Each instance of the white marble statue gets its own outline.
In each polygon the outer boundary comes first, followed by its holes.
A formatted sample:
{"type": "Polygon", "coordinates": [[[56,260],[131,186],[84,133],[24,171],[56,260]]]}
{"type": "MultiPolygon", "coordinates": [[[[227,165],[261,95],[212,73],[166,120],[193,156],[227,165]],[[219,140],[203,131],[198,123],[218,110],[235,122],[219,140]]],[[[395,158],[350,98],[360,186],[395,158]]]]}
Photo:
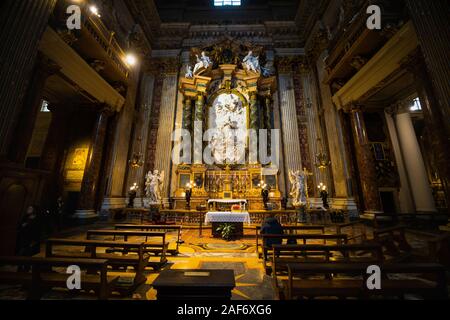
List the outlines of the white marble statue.
{"type": "Polygon", "coordinates": [[[163,170],[160,174],[158,170],[154,170],[153,173],[150,170],[146,176],[146,184],[145,182],[146,187],[145,189],[146,193],[146,197],[148,201],[149,204],[160,204],[162,200],[161,195],[161,188],[164,181],[164,172],[163,170]]]}
{"type": "Polygon", "coordinates": [[[300,206],[305,205],[307,204],[306,189],[306,178],[304,172],[300,171],[301,170],[294,171],[290,170],[289,173],[289,178],[291,185],[291,190],[290,194],[293,200],[293,205],[296,206],[300,206]]]}
{"type": "Polygon", "coordinates": [[[189,79],[193,78],[193,74],[192,67],[189,65],[187,65],[186,68],[185,78],[189,78],[189,79]]]}
{"type": "Polygon", "coordinates": [[[261,69],[259,61],[259,57],[257,57],[253,56],[253,52],[251,51],[249,51],[247,55],[243,60],[243,64],[244,68],[248,71],[252,71],[256,73],[260,73],[261,71],[261,69]]]}
{"type": "Polygon", "coordinates": [[[197,74],[200,70],[205,69],[207,69],[212,63],[211,59],[207,56],[205,52],[204,51],[201,53],[201,57],[200,58],[197,54],[196,56],[197,58],[197,62],[194,67],[193,74],[197,74]]]}

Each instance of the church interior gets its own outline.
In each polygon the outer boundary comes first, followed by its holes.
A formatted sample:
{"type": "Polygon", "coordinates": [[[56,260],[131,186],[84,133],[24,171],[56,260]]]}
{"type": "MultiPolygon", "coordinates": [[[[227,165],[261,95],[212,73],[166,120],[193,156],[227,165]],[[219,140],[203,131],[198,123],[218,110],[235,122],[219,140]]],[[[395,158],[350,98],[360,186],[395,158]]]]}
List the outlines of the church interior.
{"type": "Polygon", "coordinates": [[[88,0],[4,0],[0,5],[0,300],[193,300],[224,300],[383,299],[387,300],[448,299],[450,260],[450,53],[450,5],[444,0],[88,0]],[[383,277],[370,281],[370,267],[377,266],[383,277]]]}

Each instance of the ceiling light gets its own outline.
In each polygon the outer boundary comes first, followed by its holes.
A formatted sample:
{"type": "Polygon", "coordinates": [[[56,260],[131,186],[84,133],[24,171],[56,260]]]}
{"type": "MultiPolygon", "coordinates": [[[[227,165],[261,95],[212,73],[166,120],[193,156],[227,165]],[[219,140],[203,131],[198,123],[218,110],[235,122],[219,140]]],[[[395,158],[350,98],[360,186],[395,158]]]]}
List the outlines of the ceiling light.
{"type": "Polygon", "coordinates": [[[130,53],[131,54],[127,54],[125,58],[126,63],[130,66],[132,66],[136,65],[137,61],[137,59],[135,55],[130,53]]]}
{"type": "Polygon", "coordinates": [[[92,13],[99,17],[100,17],[100,15],[98,9],[95,5],[91,5],[89,8],[91,12],[92,13]]]}

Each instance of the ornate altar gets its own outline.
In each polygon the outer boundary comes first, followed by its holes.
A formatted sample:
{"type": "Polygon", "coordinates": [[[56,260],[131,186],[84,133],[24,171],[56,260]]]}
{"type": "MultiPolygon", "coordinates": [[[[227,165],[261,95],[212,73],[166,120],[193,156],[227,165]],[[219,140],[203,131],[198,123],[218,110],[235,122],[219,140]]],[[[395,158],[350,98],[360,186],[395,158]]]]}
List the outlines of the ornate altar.
{"type": "MultiPolygon", "coordinates": [[[[276,80],[271,69],[272,61],[268,61],[262,48],[250,48],[227,41],[226,43],[201,50],[193,49],[191,53],[193,68],[187,65],[185,77],[180,78],[179,89],[184,99],[182,128],[191,132],[192,151],[190,160],[178,165],[176,172],[177,176],[177,188],[173,196],[176,208],[184,208],[185,202],[184,196],[188,185],[193,186],[191,201],[193,207],[206,204],[209,199],[246,199],[250,210],[264,209],[260,190],[263,186],[270,189],[270,201],[280,206],[281,198],[278,186],[278,168],[272,163],[261,164],[259,157],[249,156],[250,143],[255,143],[249,137],[248,130],[253,129],[257,134],[260,129],[272,129],[273,117],[272,95],[276,92],[276,80]],[[207,142],[201,139],[202,149],[194,148],[197,142],[196,133],[207,137],[207,142]],[[205,159],[205,148],[210,158],[205,159]],[[259,66],[261,61],[265,67],[259,66]],[[211,134],[209,129],[215,129],[211,134]],[[201,128],[197,127],[200,122],[201,128]]],[[[268,138],[270,150],[270,135],[268,138]]]]}

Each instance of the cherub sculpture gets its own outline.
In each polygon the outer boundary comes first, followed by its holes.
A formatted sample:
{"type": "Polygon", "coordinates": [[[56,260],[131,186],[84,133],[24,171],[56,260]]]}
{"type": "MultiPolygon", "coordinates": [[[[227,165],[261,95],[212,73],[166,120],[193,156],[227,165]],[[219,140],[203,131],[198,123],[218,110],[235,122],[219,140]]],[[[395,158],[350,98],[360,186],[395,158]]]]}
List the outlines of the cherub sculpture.
{"type": "Polygon", "coordinates": [[[205,52],[204,51],[201,53],[201,57],[200,58],[197,54],[196,56],[197,58],[197,62],[194,67],[193,74],[198,74],[199,71],[203,69],[207,69],[212,63],[211,59],[207,56],[205,52]]]}
{"type": "Polygon", "coordinates": [[[259,62],[259,57],[257,57],[253,56],[253,52],[251,51],[249,51],[247,55],[243,60],[243,64],[244,68],[248,71],[252,71],[256,73],[260,73],[261,72],[261,68],[259,62]]]}
{"type": "Polygon", "coordinates": [[[187,65],[186,68],[185,78],[189,78],[189,79],[193,78],[193,74],[192,67],[189,65],[187,65]]]}

